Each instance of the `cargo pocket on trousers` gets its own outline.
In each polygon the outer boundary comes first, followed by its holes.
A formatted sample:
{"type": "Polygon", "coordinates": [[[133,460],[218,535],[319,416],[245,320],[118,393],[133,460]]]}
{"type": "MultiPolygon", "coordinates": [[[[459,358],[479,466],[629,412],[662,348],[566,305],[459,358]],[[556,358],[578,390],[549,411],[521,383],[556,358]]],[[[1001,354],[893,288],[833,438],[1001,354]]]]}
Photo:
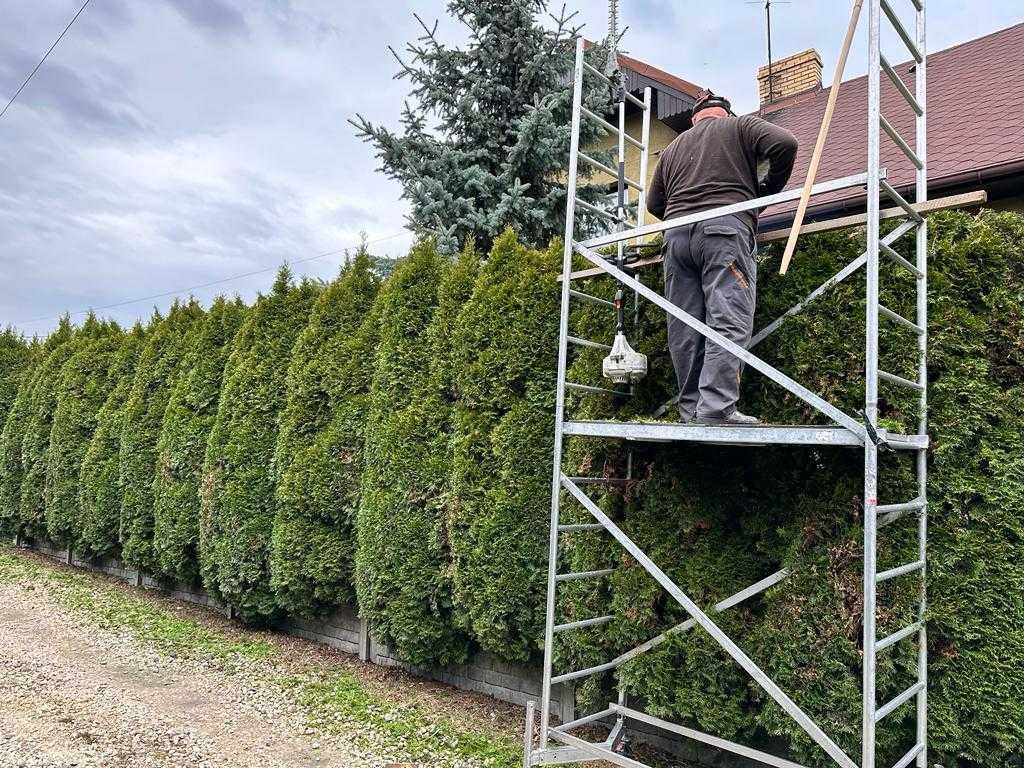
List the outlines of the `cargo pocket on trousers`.
{"type": "Polygon", "coordinates": [[[707,245],[714,250],[713,256],[716,262],[725,266],[736,281],[744,290],[751,290],[751,276],[747,272],[748,266],[744,258],[745,245],[741,239],[741,233],[734,227],[723,225],[707,225],[703,231],[704,235],[712,241],[707,245]],[[721,240],[720,244],[711,245],[716,240],[721,240]]]}

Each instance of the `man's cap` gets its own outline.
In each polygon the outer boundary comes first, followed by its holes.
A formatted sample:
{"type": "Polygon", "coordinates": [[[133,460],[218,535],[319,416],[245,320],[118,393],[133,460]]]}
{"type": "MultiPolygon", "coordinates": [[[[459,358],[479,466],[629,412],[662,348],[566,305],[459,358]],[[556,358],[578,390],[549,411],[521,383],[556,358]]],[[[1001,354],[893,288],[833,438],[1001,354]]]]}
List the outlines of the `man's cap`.
{"type": "Polygon", "coordinates": [[[733,114],[729,100],[721,96],[715,94],[709,89],[705,89],[698,94],[697,98],[692,111],[692,115],[696,115],[701,110],[714,107],[720,107],[724,109],[731,115],[733,114]]]}

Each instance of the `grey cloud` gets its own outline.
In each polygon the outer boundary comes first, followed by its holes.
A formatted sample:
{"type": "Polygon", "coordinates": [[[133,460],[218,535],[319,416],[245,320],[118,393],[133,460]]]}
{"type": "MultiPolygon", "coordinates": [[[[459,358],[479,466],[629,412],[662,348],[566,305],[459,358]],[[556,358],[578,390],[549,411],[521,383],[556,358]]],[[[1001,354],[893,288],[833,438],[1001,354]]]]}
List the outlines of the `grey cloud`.
{"type": "Polygon", "coordinates": [[[170,5],[184,18],[193,25],[205,31],[228,36],[243,36],[248,34],[249,29],[244,16],[238,9],[222,0],[166,0],[170,5]]]}

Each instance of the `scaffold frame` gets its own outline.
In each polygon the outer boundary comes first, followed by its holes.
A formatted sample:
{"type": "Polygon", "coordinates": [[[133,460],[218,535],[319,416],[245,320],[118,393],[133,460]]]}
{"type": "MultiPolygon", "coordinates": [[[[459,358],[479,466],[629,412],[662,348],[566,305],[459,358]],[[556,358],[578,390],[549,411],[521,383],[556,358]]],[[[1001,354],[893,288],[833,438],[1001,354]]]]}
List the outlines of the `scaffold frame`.
{"type": "Polygon", "coordinates": [[[877,768],[875,734],[878,722],[913,699],[916,705],[915,744],[892,768],[927,767],[927,630],[926,626],[927,492],[927,222],[917,208],[927,201],[926,108],[926,0],[899,0],[913,6],[914,31],[907,30],[888,0],[867,0],[867,155],[864,173],[813,184],[812,195],[859,187],[866,188],[866,251],[755,336],[747,349],[732,342],[643,284],[622,262],[623,244],[691,223],[798,199],[799,189],[650,224],[644,223],[652,96],[646,88],[642,101],[629,93],[629,101],[643,110],[641,139],[626,135],[625,98],[620,98],[617,126],[583,107],[584,75],[609,78],[585,60],[583,40],[576,41],[561,299],[542,687],[539,703],[529,702],[524,740],[523,766],[575,763],[598,759],[629,768],[648,768],[616,748],[628,722],[642,723],[777,768],[804,768],[797,762],[659,718],[630,707],[621,684],[617,703],[569,722],[551,725],[552,687],[593,675],[612,672],[676,634],[704,630],[761,688],[841,768],[877,768]],[[713,617],[785,581],[789,573],[781,569],[703,611],[583,490],[599,478],[569,477],[562,470],[564,436],[656,442],[691,441],[715,444],[861,447],[864,459],[862,741],[859,761],[850,756],[715,623],[713,617]],[[573,281],[597,275],[610,275],[620,286],[691,327],[834,422],[824,426],[709,426],[664,422],[573,421],[565,416],[567,389],[605,397],[614,390],[566,382],[570,346],[605,346],[570,335],[570,302],[594,299],[573,287],[573,281]],[[614,615],[556,624],[557,587],[563,581],[607,577],[613,570],[559,573],[559,544],[562,533],[581,528],[609,534],[686,612],[688,619],[607,662],[589,668],[554,673],[553,646],[555,635],[609,623],[614,615]],[[865,401],[862,415],[847,414],[750,351],[807,304],[862,267],[866,273],[865,401]],[[617,138],[620,180],[627,143],[641,152],[640,177],[627,184],[639,193],[635,226],[627,226],[621,193],[610,233],[581,240],[576,239],[576,210],[590,208],[577,198],[579,160],[611,172],[580,150],[581,120],[595,120],[617,138]],[[885,638],[876,636],[877,584],[914,574],[921,581],[916,621],[885,638]],[[917,642],[917,679],[899,695],[879,707],[876,697],[876,654],[911,638],[917,642]],[[879,450],[909,451],[914,453],[917,494],[912,500],[877,503],[879,450]],[[914,390],[918,396],[918,422],[915,434],[894,434],[877,427],[879,383],[914,390]],[[917,340],[917,372],[906,377],[879,368],[879,317],[913,332],[917,340]],[[917,514],[917,555],[914,561],[878,571],[877,532],[909,514],[917,514]],[[906,319],[879,303],[879,263],[883,256],[899,265],[916,286],[915,318],[906,319]],[[880,133],[885,132],[916,168],[914,204],[896,192],[880,163],[880,133]],[[916,115],[913,144],[903,138],[881,112],[881,72],[888,74],[903,102],[916,115]],[[880,51],[883,15],[916,63],[912,93],[880,51]],[[879,236],[882,195],[898,206],[905,220],[884,237],[879,236]],[[590,523],[560,524],[562,503],[579,504],[594,520],[590,523]],[[599,722],[612,724],[607,738],[593,743],[571,732],[599,722]],[[891,245],[909,233],[915,233],[914,263],[901,256],[891,245]],[[573,273],[575,257],[583,257],[594,269],[573,273]],[[597,249],[618,245],[618,257],[606,257],[597,249]]]}

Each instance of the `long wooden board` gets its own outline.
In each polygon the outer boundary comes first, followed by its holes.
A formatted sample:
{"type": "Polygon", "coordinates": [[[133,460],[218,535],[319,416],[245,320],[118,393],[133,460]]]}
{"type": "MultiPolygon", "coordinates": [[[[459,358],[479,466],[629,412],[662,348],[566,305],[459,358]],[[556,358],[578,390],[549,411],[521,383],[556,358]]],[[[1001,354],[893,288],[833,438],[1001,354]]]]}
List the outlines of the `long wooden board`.
{"type": "MultiPolygon", "coordinates": [[[[987,200],[987,193],[983,190],[976,191],[929,200],[925,202],[911,204],[915,211],[924,215],[945,209],[970,207],[984,204],[987,200]]],[[[867,214],[864,213],[802,225],[801,234],[807,234],[834,230],[863,225],[867,220],[867,214]]],[[[788,239],[790,227],[757,234],[757,243],[767,243],[788,239]]],[[[662,257],[658,255],[641,259],[629,264],[632,269],[642,269],[662,263],[662,257]]],[[[903,208],[896,206],[879,211],[879,219],[894,218],[907,215],[903,208]]],[[[586,278],[605,274],[600,268],[595,267],[573,272],[570,279],[586,278]]]]}

